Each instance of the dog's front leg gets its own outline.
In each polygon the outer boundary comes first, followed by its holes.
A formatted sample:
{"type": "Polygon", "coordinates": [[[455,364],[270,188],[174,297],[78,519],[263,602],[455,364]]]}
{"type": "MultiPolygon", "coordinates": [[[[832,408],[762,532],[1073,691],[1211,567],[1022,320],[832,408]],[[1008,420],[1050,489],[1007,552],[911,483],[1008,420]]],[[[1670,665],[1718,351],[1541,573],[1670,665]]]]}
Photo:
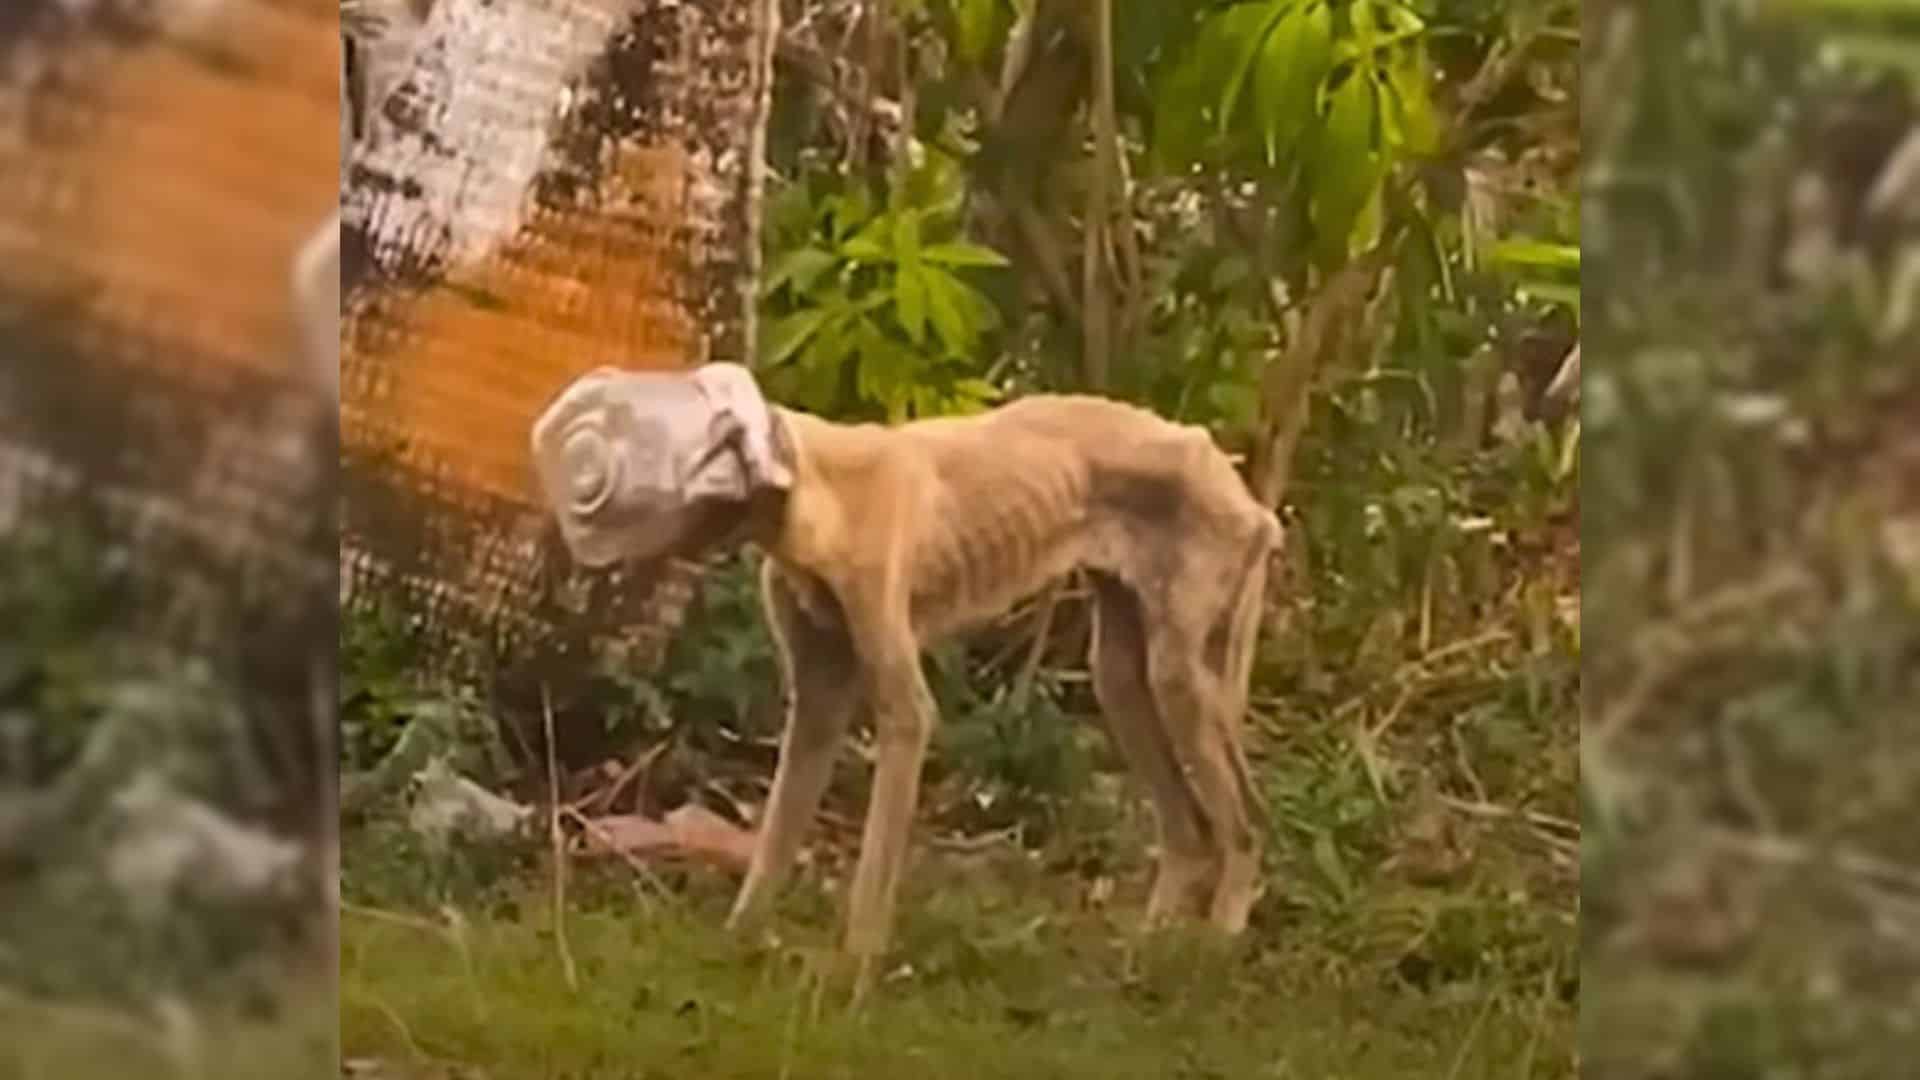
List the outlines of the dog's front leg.
{"type": "Polygon", "coordinates": [[[785,693],[785,727],[777,767],[748,873],[737,895],[728,923],[730,931],[752,926],[791,870],[804,835],[829,785],[835,758],[851,717],[861,703],[860,671],[844,626],[810,617],[796,601],[792,585],[770,559],[762,569],[763,610],[774,642],[785,693]]]}
{"type": "Polygon", "coordinates": [[[920,666],[917,646],[902,602],[883,606],[849,605],[866,609],[856,623],[854,642],[863,662],[874,718],[877,761],[860,854],[850,898],[845,945],[855,965],[854,996],[857,1002],[870,986],[879,961],[889,944],[896,898],[917,803],[920,773],[937,716],[936,707],[920,666]]]}

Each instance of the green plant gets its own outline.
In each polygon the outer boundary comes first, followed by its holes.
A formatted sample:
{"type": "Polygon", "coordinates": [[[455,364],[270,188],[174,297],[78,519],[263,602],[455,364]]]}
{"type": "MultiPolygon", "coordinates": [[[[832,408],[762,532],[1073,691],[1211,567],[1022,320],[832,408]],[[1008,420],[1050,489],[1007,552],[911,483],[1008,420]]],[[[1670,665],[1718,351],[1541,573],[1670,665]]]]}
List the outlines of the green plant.
{"type": "Polygon", "coordinates": [[[164,864],[200,839],[186,826],[157,838],[124,802],[158,797],[159,806],[186,807],[196,823],[215,822],[231,843],[266,844],[268,826],[284,792],[284,731],[259,720],[229,667],[141,632],[125,608],[143,602],[125,552],[90,511],[50,503],[15,532],[0,533],[0,669],[0,904],[9,914],[0,927],[0,1027],[8,1023],[17,994],[73,1004],[99,1001],[119,1010],[161,995],[180,996],[202,1006],[274,999],[281,950],[305,917],[307,894],[283,890],[152,889],[137,871],[164,864]]]}
{"type": "Polygon", "coordinates": [[[999,309],[968,277],[1007,264],[1002,255],[959,236],[959,213],[964,193],[957,164],[930,150],[926,164],[902,176],[878,205],[863,186],[836,184],[811,174],[790,183],[769,202],[767,240],[771,254],[762,287],[774,317],[762,336],[760,365],[770,390],[782,400],[825,415],[902,419],[974,410],[1000,397],[979,360],[1000,320],[999,309]]]}
{"type": "Polygon", "coordinates": [[[1425,48],[1427,23],[1415,6],[1395,0],[1249,0],[1206,13],[1190,45],[1164,74],[1155,94],[1154,161],[1172,173],[1198,166],[1244,170],[1280,191],[1297,190],[1292,226],[1304,229],[1318,263],[1331,268],[1381,238],[1386,180],[1399,159],[1433,152],[1441,132],[1430,95],[1431,73],[1425,48]]]}
{"type": "Polygon", "coordinates": [[[353,770],[371,768],[388,754],[400,738],[402,727],[424,701],[415,673],[418,643],[414,628],[405,612],[392,605],[380,604],[367,609],[354,609],[344,612],[340,622],[340,673],[338,685],[342,765],[353,770]]]}
{"type": "MultiPolygon", "coordinates": [[[[1560,243],[1529,238],[1511,238],[1497,243],[1488,254],[1492,263],[1511,272],[1516,289],[1523,296],[1567,307],[1577,315],[1580,309],[1580,251],[1577,243],[1560,243]]],[[[1572,228],[1577,238],[1577,222],[1572,228]]]]}
{"type": "Polygon", "coordinates": [[[1003,828],[1018,824],[1028,827],[1028,840],[1042,843],[1060,824],[1071,806],[1085,798],[1093,764],[1087,748],[1088,727],[1063,707],[1061,687],[1051,678],[1037,676],[1024,696],[1003,678],[970,669],[968,650],[952,647],[936,651],[930,664],[932,686],[944,716],[935,736],[935,755],[942,771],[965,777],[970,791],[967,826],[979,828],[1003,828]]]}
{"type": "Polygon", "coordinates": [[[0,715],[27,736],[5,760],[13,783],[48,782],[72,764],[103,712],[98,687],[114,660],[103,647],[115,616],[130,597],[125,554],[102,541],[100,530],[78,518],[55,514],[0,539],[0,624],[8,628],[0,645],[0,715]]]}
{"type": "Polygon", "coordinates": [[[780,721],[775,708],[781,699],[780,676],[759,595],[760,554],[743,550],[715,561],[702,580],[699,596],[669,648],[657,677],[640,681],[637,694],[658,696],[661,710],[676,720],[691,721],[697,739],[719,726],[738,736],[768,736],[777,734],[780,721]]]}

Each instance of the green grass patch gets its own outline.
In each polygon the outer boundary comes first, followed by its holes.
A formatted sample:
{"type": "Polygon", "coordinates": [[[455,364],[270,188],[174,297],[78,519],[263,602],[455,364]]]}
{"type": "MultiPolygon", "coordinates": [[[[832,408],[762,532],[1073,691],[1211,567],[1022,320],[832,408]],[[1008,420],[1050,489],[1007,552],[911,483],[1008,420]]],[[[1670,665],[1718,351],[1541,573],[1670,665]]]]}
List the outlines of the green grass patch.
{"type": "Polygon", "coordinates": [[[272,1008],[209,1010],[201,1002],[151,1009],[148,1015],[0,992],[0,1078],[7,1080],[128,1080],[322,1080],[335,1076],[336,1012],[331,987],[310,984],[285,986],[272,1008]]]}
{"type": "MultiPolygon", "coordinates": [[[[626,870],[575,873],[563,928],[579,981],[568,988],[543,876],[521,873],[471,892],[430,871],[420,879],[440,895],[405,908],[350,905],[344,916],[340,1021],[345,1055],[380,1060],[382,1077],[442,1077],[475,1067],[489,1077],[633,1078],[639,1080],[874,1077],[1084,1078],[1559,1078],[1572,1076],[1574,1004],[1552,977],[1498,968],[1422,990],[1383,964],[1355,963],[1352,921],[1318,934],[1298,916],[1275,916],[1236,945],[1177,931],[1142,940],[1124,928],[1138,907],[1131,895],[1108,911],[1077,909],[1047,888],[1055,875],[1010,852],[999,866],[927,858],[915,869],[887,979],[857,1014],[821,986],[838,910],[814,881],[800,883],[771,927],[785,942],[736,940],[721,928],[732,882],[711,874],[688,874],[665,893],[638,885],[626,870]]],[[[435,860],[405,860],[418,870],[435,860]]]]}

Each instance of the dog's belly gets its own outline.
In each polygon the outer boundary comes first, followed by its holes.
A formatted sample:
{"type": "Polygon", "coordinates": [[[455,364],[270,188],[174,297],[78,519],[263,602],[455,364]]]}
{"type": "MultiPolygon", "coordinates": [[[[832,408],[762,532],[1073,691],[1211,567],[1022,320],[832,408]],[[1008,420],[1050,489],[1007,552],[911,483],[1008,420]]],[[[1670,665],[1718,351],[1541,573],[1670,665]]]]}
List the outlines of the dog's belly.
{"type": "Polygon", "coordinates": [[[1021,572],[1001,578],[976,582],[962,594],[959,590],[917,591],[913,595],[911,615],[916,636],[926,645],[984,626],[1000,617],[1024,600],[1034,595],[1081,564],[1077,551],[1064,548],[1017,569],[1021,572]]]}

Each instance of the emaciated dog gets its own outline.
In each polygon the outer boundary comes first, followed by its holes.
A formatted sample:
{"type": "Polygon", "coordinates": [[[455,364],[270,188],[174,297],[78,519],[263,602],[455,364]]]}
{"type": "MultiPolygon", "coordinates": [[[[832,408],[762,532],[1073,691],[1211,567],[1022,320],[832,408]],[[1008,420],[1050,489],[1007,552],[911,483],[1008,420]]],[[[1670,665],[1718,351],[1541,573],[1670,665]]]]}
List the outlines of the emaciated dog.
{"type": "Polygon", "coordinates": [[[878,759],[846,924],[845,949],[858,964],[857,995],[886,946],[936,707],[921,670],[921,649],[943,636],[993,617],[1077,567],[1092,580],[1096,623],[1091,661],[1095,691],[1115,743],[1155,805],[1161,852],[1147,922],[1199,916],[1229,934],[1241,931],[1260,889],[1260,849],[1240,732],[1269,559],[1283,544],[1278,518],[1253,499],[1229,460],[1202,429],[1175,424],[1137,407],[1093,396],[1033,395],[976,415],[891,425],[842,424],[765,403],[747,368],[713,363],[682,375],[598,369],[567,386],[533,426],[532,450],[544,496],[575,559],[589,565],[690,555],[748,542],[764,549],[763,600],[785,675],[786,721],[780,756],[750,867],[729,918],[736,929],[757,918],[792,867],[851,719],[864,709],[873,722],[878,759]]]}

